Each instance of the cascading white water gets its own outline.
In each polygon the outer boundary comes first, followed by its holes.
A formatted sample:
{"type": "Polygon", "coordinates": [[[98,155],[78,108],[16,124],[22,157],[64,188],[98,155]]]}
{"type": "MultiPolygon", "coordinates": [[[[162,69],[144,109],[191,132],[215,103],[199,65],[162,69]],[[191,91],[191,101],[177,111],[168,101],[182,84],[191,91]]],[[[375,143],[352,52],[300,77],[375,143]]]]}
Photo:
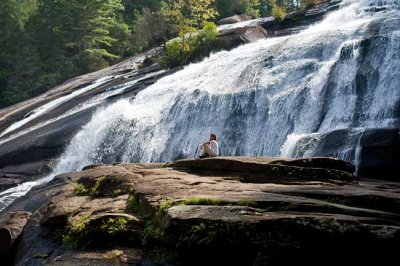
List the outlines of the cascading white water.
{"type": "MultiPolygon", "coordinates": [[[[195,156],[199,144],[213,131],[220,137],[222,155],[275,156],[292,154],[296,143],[304,136],[316,136],[336,129],[399,126],[400,118],[397,114],[400,101],[399,79],[400,75],[400,1],[361,1],[349,0],[343,2],[341,9],[330,14],[321,22],[298,34],[287,37],[273,38],[242,46],[232,51],[215,53],[201,63],[189,65],[183,70],[163,78],[137,95],[134,101],[122,100],[106,108],[97,111],[90,122],[75,136],[58,162],[55,173],[79,170],[86,165],[94,163],[133,162],[156,162],[171,161],[177,158],[195,156]]],[[[13,193],[2,192],[8,197],[13,193]]]]}
{"type": "Polygon", "coordinates": [[[398,89],[399,61],[394,59],[395,53],[399,51],[399,31],[389,29],[391,23],[399,23],[398,1],[385,1],[386,5],[395,5],[382,12],[364,11],[380,1],[345,1],[342,9],[329,15],[324,21],[294,36],[264,40],[240,47],[232,51],[215,54],[201,63],[188,66],[182,71],[162,79],[138,95],[134,102],[124,100],[96,113],[93,118],[72,141],[59,163],[61,171],[77,170],[90,163],[125,161],[170,161],[180,157],[193,157],[200,142],[212,131],[221,136],[223,154],[230,155],[278,156],[289,135],[320,133],[340,128],[371,126],[377,127],[394,126],[399,123],[393,114],[400,97],[398,89]],[[357,74],[362,40],[370,36],[370,26],[378,21],[386,21],[388,44],[391,48],[386,51],[385,56],[379,67],[381,78],[374,88],[365,88],[372,105],[368,101],[360,107],[357,96],[352,87],[357,74]],[[328,108],[322,104],[327,94],[331,95],[328,108]],[[362,112],[363,116],[355,121],[355,112],[362,112]],[[327,88],[327,82],[333,83],[332,87],[327,88]],[[375,95],[388,95],[384,99],[375,95]],[[328,93],[329,88],[335,90],[328,93]]]}
{"type": "Polygon", "coordinates": [[[91,84],[73,92],[65,96],[59,98],[48,103],[43,105],[29,113],[29,115],[23,119],[13,124],[0,133],[0,137],[19,128],[38,117],[52,110],[63,103],[67,102],[69,100],[93,89],[115,77],[107,76],[96,81],[91,84]]]}

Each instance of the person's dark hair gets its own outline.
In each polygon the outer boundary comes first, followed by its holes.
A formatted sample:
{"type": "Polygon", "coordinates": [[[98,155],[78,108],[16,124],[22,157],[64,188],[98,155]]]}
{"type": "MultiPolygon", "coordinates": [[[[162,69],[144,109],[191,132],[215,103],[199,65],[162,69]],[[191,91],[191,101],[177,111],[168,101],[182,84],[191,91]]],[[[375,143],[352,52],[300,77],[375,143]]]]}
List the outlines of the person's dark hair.
{"type": "Polygon", "coordinates": [[[211,135],[210,133],[210,140],[214,140],[217,141],[217,137],[216,134],[212,133],[211,135]]]}

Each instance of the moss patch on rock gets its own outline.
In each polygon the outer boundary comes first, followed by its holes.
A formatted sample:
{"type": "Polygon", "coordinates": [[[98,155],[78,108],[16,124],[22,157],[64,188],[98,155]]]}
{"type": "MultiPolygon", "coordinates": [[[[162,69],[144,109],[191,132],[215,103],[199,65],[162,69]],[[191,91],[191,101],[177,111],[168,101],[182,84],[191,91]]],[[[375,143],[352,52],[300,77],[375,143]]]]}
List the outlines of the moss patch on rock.
{"type": "Polygon", "coordinates": [[[120,195],[127,194],[131,192],[133,187],[133,182],[130,178],[126,176],[110,175],[105,175],[97,177],[81,177],[78,181],[74,186],[76,194],[81,196],[102,197],[116,197],[120,195]]]}
{"type": "Polygon", "coordinates": [[[85,214],[78,217],[71,216],[68,220],[68,224],[64,231],[63,241],[68,247],[76,249],[82,249],[96,247],[112,247],[122,245],[129,246],[133,236],[135,236],[133,228],[136,221],[128,215],[124,214],[119,215],[117,214],[105,214],[99,217],[94,217],[89,214],[85,214]]]}

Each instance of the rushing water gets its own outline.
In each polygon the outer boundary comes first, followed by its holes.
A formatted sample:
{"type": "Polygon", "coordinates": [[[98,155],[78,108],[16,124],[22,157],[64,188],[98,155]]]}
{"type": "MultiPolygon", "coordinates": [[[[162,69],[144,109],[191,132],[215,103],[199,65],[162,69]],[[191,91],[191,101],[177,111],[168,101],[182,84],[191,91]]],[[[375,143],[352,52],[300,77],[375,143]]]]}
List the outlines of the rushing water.
{"type": "MultiPolygon", "coordinates": [[[[134,100],[121,100],[96,112],[91,120],[71,141],[64,154],[59,158],[55,173],[79,170],[86,165],[94,163],[112,163],[117,161],[136,162],[164,162],[179,158],[196,156],[199,143],[214,131],[220,138],[222,155],[275,156],[303,156],[312,153],[313,143],[324,134],[334,130],[346,128],[355,133],[347,137],[353,152],[337,152],[339,157],[353,162],[357,160],[357,137],[365,128],[378,127],[400,127],[400,1],[343,0],[341,9],[330,14],[321,22],[295,35],[258,41],[227,52],[219,52],[200,63],[190,65],[181,71],[163,78],[137,95],[134,100]]],[[[30,183],[28,188],[22,186],[0,193],[1,200],[8,203],[28,190],[34,183],[30,183]]]]}

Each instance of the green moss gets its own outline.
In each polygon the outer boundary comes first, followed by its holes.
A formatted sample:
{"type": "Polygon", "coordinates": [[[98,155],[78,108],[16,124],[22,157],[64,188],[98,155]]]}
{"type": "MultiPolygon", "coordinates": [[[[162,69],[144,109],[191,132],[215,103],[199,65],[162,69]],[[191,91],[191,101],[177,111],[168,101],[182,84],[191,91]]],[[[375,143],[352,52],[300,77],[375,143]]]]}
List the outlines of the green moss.
{"type": "Polygon", "coordinates": [[[77,195],[82,196],[101,197],[99,196],[112,197],[116,197],[120,195],[129,193],[126,188],[122,188],[118,187],[118,181],[117,177],[109,176],[102,176],[94,180],[90,180],[92,181],[84,184],[78,182],[74,184],[75,192],[77,195]]]}
{"type": "Polygon", "coordinates": [[[37,252],[39,253],[35,253],[33,256],[33,258],[38,259],[44,259],[50,256],[48,255],[50,254],[48,254],[44,252],[37,252]]]}
{"type": "Polygon", "coordinates": [[[131,220],[129,218],[120,216],[100,218],[91,220],[89,215],[85,215],[78,218],[70,217],[68,220],[68,224],[64,230],[63,241],[67,247],[75,249],[83,249],[95,246],[110,246],[118,244],[121,240],[124,244],[129,237],[127,235],[121,238],[122,233],[129,233],[128,229],[128,225],[131,220]]]}
{"type": "Polygon", "coordinates": [[[172,200],[166,199],[168,200],[164,200],[160,202],[158,209],[159,212],[163,212],[172,207],[175,206],[179,205],[179,202],[176,202],[172,200]]]}
{"type": "Polygon", "coordinates": [[[180,204],[185,205],[225,205],[224,202],[224,201],[216,199],[204,198],[192,197],[190,198],[185,200],[180,204]]]}
{"type": "Polygon", "coordinates": [[[79,183],[75,183],[73,184],[75,193],[79,196],[87,196],[89,195],[89,191],[83,184],[79,183]]]}

